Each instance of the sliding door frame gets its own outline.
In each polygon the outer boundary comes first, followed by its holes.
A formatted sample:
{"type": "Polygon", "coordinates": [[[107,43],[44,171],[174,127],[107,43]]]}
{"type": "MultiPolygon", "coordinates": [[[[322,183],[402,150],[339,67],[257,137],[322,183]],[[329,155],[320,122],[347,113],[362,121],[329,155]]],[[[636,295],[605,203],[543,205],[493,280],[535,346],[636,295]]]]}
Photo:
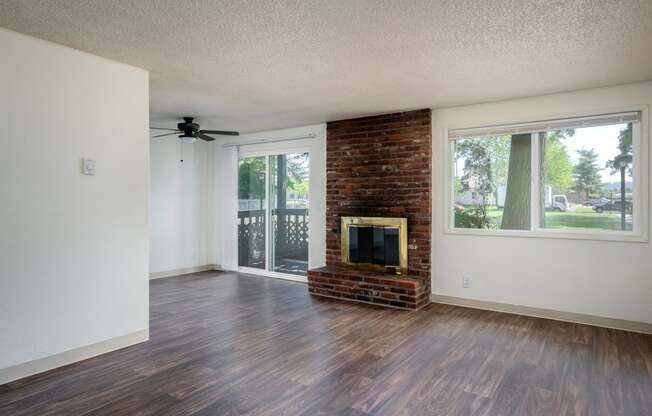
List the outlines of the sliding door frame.
{"type": "MultiPolygon", "coordinates": [[[[273,232],[271,191],[271,166],[270,162],[271,156],[276,156],[297,153],[307,153],[309,160],[309,173],[312,169],[312,149],[308,146],[297,146],[293,147],[281,148],[277,150],[267,150],[263,151],[253,149],[249,151],[245,148],[238,148],[237,157],[236,169],[239,169],[239,161],[244,158],[253,157],[265,157],[265,269],[256,268],[237,265],[238,272],[282,279],[301,282],[307,282],[307,276],[302,276],[293,274],[277,272],[271,270],[272,261],[271,257],[273,232]]],[[[236,231],[235,238],[236,262],[239,257],[238,233],[236,231]]],[[[234,196],[236,208],[239,196],[238,191],[240,191],[236,185],[236,192],[234,196]]],[[[310,263],[310,250],[308,247],[308,266],[310,263]]],[[[236,179],[239,183],[239,171],[236,171],[236,179]]],[[[311,235],[309,233],[308,240],[308,246],[310,246],[311,235]]],[[[309,190],[308,199],[310,201],[310,195],[313,190],[309,190]]],[[[310,202],[307,208],[311,209],[310,202]]]]}

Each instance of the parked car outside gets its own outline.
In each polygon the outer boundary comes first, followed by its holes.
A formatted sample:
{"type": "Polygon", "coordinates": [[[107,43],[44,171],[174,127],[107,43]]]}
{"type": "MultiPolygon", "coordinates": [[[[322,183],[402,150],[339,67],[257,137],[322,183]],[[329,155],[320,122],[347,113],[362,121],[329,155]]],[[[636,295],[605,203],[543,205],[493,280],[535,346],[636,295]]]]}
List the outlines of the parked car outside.
{"type": "Polygon", "coordinates": [[[584,206],[590,206],[592,207],[597,205],[601,205],[606,203],[609,202],[609,199],[604,197],[603,197],[596,199],[592,199],[588,200],[583,203],[584,206]]]}
{"type": "MultiPolygon", "coordinates": [[[[593,210],[598,213],[601,213],[605,211],[615,211],[622,212],[622,207],[621,200],[615,200],[613,201],[608,201],[601,204],[597,204],[593,206],[593,210]]],[[[630,213],[632,212],[632,205],[631,201],[625,200],[625,212],[630,213]]]]}

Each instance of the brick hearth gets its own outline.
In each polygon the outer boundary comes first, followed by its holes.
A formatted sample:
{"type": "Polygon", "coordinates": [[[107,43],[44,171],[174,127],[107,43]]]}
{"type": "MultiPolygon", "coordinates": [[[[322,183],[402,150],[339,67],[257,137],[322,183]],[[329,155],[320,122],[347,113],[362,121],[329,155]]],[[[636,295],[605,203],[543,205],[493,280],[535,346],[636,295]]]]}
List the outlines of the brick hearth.
{"type": "Polygon", "coordinates": [[[390,305],[415,309],[422,306],[418,293],[425,293],[427,299],[430,292],[431,224],[431,111],[427,109],[331,122],[327,123],[327,177],[326,218],[327,236],[326,259],[327,269],[316,269],[309,272],[309,289],[312,294],[390,305]],[[342,216],[363,216],[404,217],[408,219],[408,276],[399,277],[395,275],[361,271],[341,266],[340,241],[340,222],[342,216]],[[400,293],[398,299],[391,295],[399,293],[391,289],[400,289],[401,285],[415,284],[414,292],[400,293]],[[387,281],[377,287],[373,279],[387,281]],[[342,287],[347,287],[354,290],[347,293],[342,287]],[[398,285],[389,285],[392,280],[398,285]],[[322,279],[334,280],[329,283],[322,279]]]}
{"type": "Polygon", "coordinates": [[[419,309],[429,303],[429,285],[419,276],[395,276],[389,274],[356,269],[342,266],[326,266],[308,271],[309,290],[312,294],[337,298],[377,304],[405,309],[419,309]]]}

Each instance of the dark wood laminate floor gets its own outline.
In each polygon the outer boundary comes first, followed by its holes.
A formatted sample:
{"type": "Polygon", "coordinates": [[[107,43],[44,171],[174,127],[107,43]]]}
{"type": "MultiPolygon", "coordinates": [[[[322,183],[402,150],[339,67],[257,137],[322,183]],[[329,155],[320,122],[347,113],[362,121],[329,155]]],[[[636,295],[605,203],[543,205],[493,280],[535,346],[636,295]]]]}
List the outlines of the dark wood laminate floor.
{"type": "Polygon", "coordinates": [[[255,277],[209,272],[183,277],[158,280],[151,283],[151,341],[0,387],[0,415],[350,415],[652,415],[652,336],[505,314],[434,304],[417,313],[308,297],[304,284],[255,277]]]}

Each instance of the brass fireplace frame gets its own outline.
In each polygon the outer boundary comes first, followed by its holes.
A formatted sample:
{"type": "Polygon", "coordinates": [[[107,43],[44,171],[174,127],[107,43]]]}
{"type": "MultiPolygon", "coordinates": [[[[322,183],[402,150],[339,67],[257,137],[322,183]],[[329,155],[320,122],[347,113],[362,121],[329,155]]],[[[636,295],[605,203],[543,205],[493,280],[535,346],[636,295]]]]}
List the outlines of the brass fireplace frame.
{"type": "Polygon", "coordinates": [[[341,216],[341,262],[344,264],[379,271],[386,271],[393,268],[370,263],[351,263],[349,257],[349,228],[352,227],[368,226],[388,228],[398,228],[399,232],[399,267],[395,269],[395,274],[408,274],[408,269],[407,218],[377,217],[349,217],[341,216]]]}

